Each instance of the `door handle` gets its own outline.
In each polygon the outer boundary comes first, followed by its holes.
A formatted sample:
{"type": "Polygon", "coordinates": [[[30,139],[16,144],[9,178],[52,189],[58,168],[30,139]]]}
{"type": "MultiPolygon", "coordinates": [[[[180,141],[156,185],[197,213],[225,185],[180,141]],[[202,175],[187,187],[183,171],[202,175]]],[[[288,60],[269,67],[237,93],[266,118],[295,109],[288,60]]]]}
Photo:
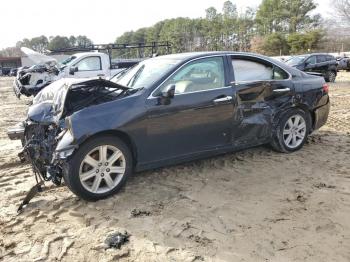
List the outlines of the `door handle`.
{"type": "Polygon", "coordinates": [[[279,89],[274,89],[273,92],[278,93],[282,93],[291,91],[290,90],[290,88],[283,88],[279,89]]]}
{"type": "Polygon", "coordinates": [[[232,100],[232,96],[225,96],[225,97],[214,99],[216,100],[213,100],[214,103],[218,103],[222,102],[231,101],[232,100]]]}

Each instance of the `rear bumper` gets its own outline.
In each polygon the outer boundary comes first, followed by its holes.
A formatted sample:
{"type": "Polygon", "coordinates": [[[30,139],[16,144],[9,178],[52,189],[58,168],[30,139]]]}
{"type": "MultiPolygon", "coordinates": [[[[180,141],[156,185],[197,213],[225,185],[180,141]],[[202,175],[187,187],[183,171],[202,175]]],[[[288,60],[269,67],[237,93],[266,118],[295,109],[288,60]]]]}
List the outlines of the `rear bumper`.
{"type": "Polygon", "coordinates": [[[330,109],[330,103],[329,98],[327,102],[325,105],[324,105],[315,109],[315,117],[314,126],[314,130],[318,129],[324,125],[326,124],[328,117],[330,109]]]}

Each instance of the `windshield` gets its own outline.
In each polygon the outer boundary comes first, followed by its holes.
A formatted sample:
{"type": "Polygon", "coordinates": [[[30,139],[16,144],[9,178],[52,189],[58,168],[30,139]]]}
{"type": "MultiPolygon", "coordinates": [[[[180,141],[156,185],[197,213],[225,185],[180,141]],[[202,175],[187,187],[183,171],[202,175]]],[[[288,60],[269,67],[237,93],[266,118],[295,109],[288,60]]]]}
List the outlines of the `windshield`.
{"type": "Polygon", "coordinates": [[[286,61],[286,65],[287,64],[291,66],[295,66],[299,64],[307,58],[307,56],[295,56],[286,61]]]}
{"type": "Polygon", "coordinates": [[[62,68],[66,67],[69,63],[75,59],[76,59],[76,56],[70,56],[70,57],[61,62],[61,68],[62,68]]]}
{"type": "Polygon", "coordinates": [[[110,80],[121,85],[126,86],[130,88],[143,88],[141,87],[147,88],[165,74],[177,64],[179,63],[179,60],[172,59],[166,58],[156,58],[152,59],[149,59],[142,62],[127,70],[122,71],[110,80]]]}

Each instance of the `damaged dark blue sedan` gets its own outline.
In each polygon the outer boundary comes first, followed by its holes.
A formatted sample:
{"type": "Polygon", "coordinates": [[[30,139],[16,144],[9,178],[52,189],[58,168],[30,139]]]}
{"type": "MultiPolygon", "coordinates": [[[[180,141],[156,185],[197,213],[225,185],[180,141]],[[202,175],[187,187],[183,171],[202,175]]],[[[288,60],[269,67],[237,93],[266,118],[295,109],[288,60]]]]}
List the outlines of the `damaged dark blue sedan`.
{"type": "Polygon", "coordinates": [[[327,86],[323,78],[307,74],[267,57],[254,54],[229,52],[206,52],[204,53],[190,53],[161,56],[143,61],[109,81],[101,79],[80,80],[64,79],[55,82],[47,87],[36,96],[28,112],[28,118],[22,125],[12,129],[8,133],[11,138],[21,138],[24,146],[21,156],[31,161],[34,171],[42,180],[50,180],[57,184],[63,179],[69,188],[78,196],[89,201],[105,198],[117,192],[123,185],[132,172],[159,167],[264,144],[271,144],[275,150],[286,153],[296,151],[302,147],[310,133],[326,123],[330,106],[327,86]]]}

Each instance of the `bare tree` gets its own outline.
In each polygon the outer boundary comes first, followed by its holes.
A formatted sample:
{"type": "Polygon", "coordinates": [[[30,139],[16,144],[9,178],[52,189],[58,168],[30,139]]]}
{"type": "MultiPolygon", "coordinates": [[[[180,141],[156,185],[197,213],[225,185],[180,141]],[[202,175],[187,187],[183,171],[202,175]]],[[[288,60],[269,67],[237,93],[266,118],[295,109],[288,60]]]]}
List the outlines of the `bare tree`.
{"type": "Polygon", "coordinates": [[[333,8],[336,12],[336,17],[340,19],[342,23],[350,25],[350,0],[336,0],[331,2],[335,3],[333,4],[333,8]]]}

